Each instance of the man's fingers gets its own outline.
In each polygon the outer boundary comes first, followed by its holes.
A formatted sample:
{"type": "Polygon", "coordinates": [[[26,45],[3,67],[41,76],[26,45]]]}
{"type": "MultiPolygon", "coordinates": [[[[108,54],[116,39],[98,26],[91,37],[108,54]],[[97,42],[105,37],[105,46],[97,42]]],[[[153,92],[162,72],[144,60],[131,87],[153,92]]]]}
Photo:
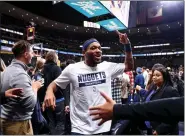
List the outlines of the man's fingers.
{"type": "Polygon", "coordinates": [[[100,126],[105,122],[106,122],[103,118],[98,124],[98,126],[100,126]]]}
{"type": "Polygon", "coordinates": [[[18,98],[18,96],[16,95],[12,95],[13,98],[18,98]]]}
{"type": "Polygon", "coordinates": [[[90,107],[89,110],[100,110],[100,106],[92,106],[94,107],[90,107]]]}
{"type": "Polygon", "coordinates": [[[91,111],[90,114],[90,116],[95,115],[102,114],[106,114],[106,112],[101,110],[94,110],[96,111],[91,111]]]}
{"type": "Polygon", "coordinates": [[[110,97],[103,92],[100,92],[100,94],[104,97],[107,102],[111,102],[112,100],[110,97]]]}
{"type": "Polygon", "coordinates": [[[13,95],[18,96],[16,97],[21,96],[22,91],[23,93],[23,88],[14,88],[10,90],[12,94],[13,95]]]}
{"type": "Polygon", "coordinates": [[[14,91],[17,90],[18,91],[22,91],[24,89],[22,88],[13,88],[10,90],[14,91]]]}
{"type": "Polygon", "coordinates": [[[120,32],[117,30],[115,30],[118,35],[120,35],[120,32]]]}
{"type": "Polygon", "coordinates": [[[101,119],[101,116],[99,114],[95,116],[94,115],[92,119],[93,121],[101,119]]]}

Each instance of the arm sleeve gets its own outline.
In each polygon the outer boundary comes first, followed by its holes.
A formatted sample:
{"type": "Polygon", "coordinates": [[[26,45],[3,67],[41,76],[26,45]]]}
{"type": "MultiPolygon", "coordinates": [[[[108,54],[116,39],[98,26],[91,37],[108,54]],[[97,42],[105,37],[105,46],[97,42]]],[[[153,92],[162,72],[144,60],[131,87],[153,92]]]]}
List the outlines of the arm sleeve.
{"type": "Polygon", "coordinates": [[[20,102],[24,105],[22,106],[29,107],[34,107],[36,102],[37,94],[35,94],[32,87],[31,78],[26,73],[23,73],[19,74],[19,75],[12,78],[11,81],[11,88],[23,88],[22,97],[20,97],[20,100],[23,102],[20,102]]]}
{"type": "Polygon", "coordinates": [[[149,102],[143,103],[139,103],[127,105],[115,104],[113,110],[113,114],[114,118],[119,119],[141,120],[145,121],[144,120],[156,121],[167,122],[167,123],[171,121],[183,121],[184,119],[184,97],[175,97],[173,98],[168,98],[160,100],[157,100],[149,102]],[[170,117],[170,121],[169,119],[170,117]]]}
{"type": "Polygon", "coordinates": [[[145,89],[141,89],[139,92],[139,94],[143,97],[146,95],[147,91],[145,89]]]}
{"type": "Polygon", "coordinates": [[[58,78],[61,73],[61,68],[57,66],[56,66],[54,70],[54,75],[53,76],[55,80],[57,78],[57,76],[58,78]]]}
{"type": "Polygon", "coordinates": [[[109,70],[111,74],[111,78],[113,79],[117,77],[118,75],[122,75],[125,69],[125,64],[123,63],[117,63],[107,62],[109,66],[108,65],[109,69],[109,70]]]}
{"type": "Polygon", "coordinates": [[[58,85],[61,89],[65,89],[70,82],[70,71],[71,67],[70,69],[71,64],[67,66],[62,72],[58,78],[53,81],[56,83],[57,87],[58,85]]]}

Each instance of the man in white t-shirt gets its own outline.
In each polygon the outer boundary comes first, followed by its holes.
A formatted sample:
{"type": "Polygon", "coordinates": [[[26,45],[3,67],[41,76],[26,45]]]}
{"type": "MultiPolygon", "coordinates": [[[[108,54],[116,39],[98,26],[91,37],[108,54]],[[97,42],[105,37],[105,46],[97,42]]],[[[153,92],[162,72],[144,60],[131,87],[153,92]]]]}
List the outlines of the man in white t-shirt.
{"type": "Polygon", "coordinates": [[[99,121],[92,121],[92,119],[89,115],[89,107],[105,103],[104,98],[100,95],[100,91],[103,91],[111,97],[112,96],[111,91],[111,78],[114,78],[119,75],[126,71],[133,69],[133,60],[131,46],[126,34],[123,34],[118,32],[120,43],[124,44],[122,48],[125,48],[125,63],[118,63],[120,64],[105,61],[101,62],[102,55],[101,46],[99,42],[95,39],[90,39],[86,41],[83,45],[83,49],[84,61],[79,62],[74,64],[71,64],[64,69],[59,77],[49,85],[48,90],[47,88],[45,99],[43,105],[43,111],[46,107],[55,108],[55,98],[54,93],[56,90],[57,85],[64,90],[69,83],[70,83],[72,87],[70,94],[70,116],[72,127],[72,131],[71,129],[72,134],[105,134],[110,131],[111,121],[106,122],[102,126],[98,126],[99,121]]]}
{"type": "Polygon", "coordinates": [[[149,77],[149,75],[147,71],[145,66],[142,67],[142,72],[144,79],[144,86],[146,87],[148,83],[149,77]]]}

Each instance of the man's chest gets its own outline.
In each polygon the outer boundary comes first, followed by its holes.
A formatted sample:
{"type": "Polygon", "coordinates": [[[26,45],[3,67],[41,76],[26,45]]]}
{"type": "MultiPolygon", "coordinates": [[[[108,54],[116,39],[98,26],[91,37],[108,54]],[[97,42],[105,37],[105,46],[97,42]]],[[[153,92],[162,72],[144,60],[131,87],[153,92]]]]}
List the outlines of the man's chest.
{"type": "Polygon", "coordinates": [[[81,88],[90,86],[94,86],[104,84],[108,84],[106,83],[110,82],[110,76],[107,71],[95,71],[81,70],[77,70],[72,72],[74,73],[72,74],[71,75],[71,81],[74,87],[81,88]]]}

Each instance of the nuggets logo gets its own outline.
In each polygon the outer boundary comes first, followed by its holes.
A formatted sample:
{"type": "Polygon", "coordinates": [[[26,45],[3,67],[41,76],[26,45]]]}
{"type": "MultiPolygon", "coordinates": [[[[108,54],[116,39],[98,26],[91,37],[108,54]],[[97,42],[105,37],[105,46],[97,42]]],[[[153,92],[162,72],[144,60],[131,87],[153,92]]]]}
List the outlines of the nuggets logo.
{"type": "Polygon", "coordinates": [[[82,87],[94,85],[105,83],[106,83],[106,76],[105,72],[99,72],[95,73],[87,74],[82,74],[78,75],[79,88],[80,87],[82,87]]]}

